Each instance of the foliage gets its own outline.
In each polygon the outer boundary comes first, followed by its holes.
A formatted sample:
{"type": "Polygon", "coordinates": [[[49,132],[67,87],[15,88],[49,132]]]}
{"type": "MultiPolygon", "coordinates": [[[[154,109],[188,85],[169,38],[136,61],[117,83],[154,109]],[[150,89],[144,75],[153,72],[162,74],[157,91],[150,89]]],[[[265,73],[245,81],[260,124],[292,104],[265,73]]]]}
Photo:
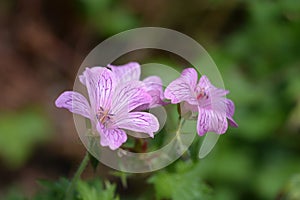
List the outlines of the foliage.
{"type": "Polygon", "coordinates": [[[299,141],[300,119],[299,110],[300,89],[299,78],[300,70],[299,66],[300,46],[299,40],[300,30],[300,14],[295,10],[300,10],[300,2],[292,1],[255,1],[241,1],[244,11],[245,21],[239,30],[230,35],[219,47],[214,50],[213,57],[220,69],[226,86],[230,91],[229,97],[236,101],[236,118],[239,125],[239,129],[232,129],[230,133],[219,142],[216,151],[203,164],[203,178],[211,180],[217,185],[213,189],[221,196],[217,199],[274,199],[279,196],[282,189],[292,173],[299,173],[299,141]],[[218,173],[218,177],[210,177],[204,167],[218,173]],[[219,170],[214,166],[222,166],[219,170]],[[239,187],[239,192],[234,191],[239,187]],[[216,155],[219,154],[222,158],[216,155]]]}
{"type": "Polygon", "coordinates": [[[246,6],[249,17],[244,27],[227,39],[224,45],[217,51],[216,60],[222,72],[226,85],[231,91],[230,97],[235,100],[237,109],[237,116],[240,120],[240,128],[235,132],[241,132],[240,136],[252,140],[259,140],[270,137],[279,129],[283,126],[292,111],[292,105],[298,101],[299,96],[290,94],[300,90],[300,85],[298,84],[299,64],[299,59],[300,45],[298,37],[300,33],[300,22],[299,14],[295,13],[295,8],[300,9],[300,4],[293,1],[279,1],[277,3],[266,1],[247,1],[246,6]],[[289,89],[293,87],[293,92],[289,89]]]}
{"type": "MultiPolygon", "coordinates": [[[[116,185],[111,183],[106,180],[104,184],[98,179],[96,179],[88,182],[84,181],[78,181],[76,191],[72,199],[75,200],[119,200],[119,198],[115,196],[116,185]]],[[[70,183],[66,178],[62,178],[57,181],[52,182],[50,181],[41,181],[39,182],[43,189],[36,195],[30,199],[35,200],[64,200],[65,193],[70,183]]],[[[21,193],[14,190],[11,190],[5,198],[5,200],[26,200],[29,198],[24,197],[21,193]]]]}
{"type": "Polygon", "coordinates": [[[60,200],[64,199],[64,195],[67,188],[70,183],[67,179],[63,178],[60,178],[59,180],[55,182],[47,181],[40,181],[40,185],[44,188],[32,199],[37,200],[50,200],[55,199],[60,200]]]}
{"type": "Polygon", "coordinates": [[[0,118],[0,156],[4,158],[6,162],[10,167],[15,168],[20,167],[27,159],[33,151],[35,146],[40,143],[44,141],[48,138],[49,134],[50,125],[48,120],[42,112],[36,109],[29,109],[18,112],[1,113],[0,118]]]}
{"type": "MultiPolygon", "coordinates": [[[[229,200],[248,199],[276,199],[296,200],[300,199],[299,190],[299,175],[300,163],[299,159],[300,101],[299,93],[300,89],[299,69],[300,47],[300,1],[288,0],[269,1],[265,0],[248,0],[244,1],[234,1],[236,8],[232,14],[234,19],[230,19],[229,23],[240,24],[228,34],[224,33],[224,39],[208,51],[216,62],[223,77],[225,85],[230,91],[229,98],[233,99],[236,104],[236,113],[235,118],[239,125],[239,129],[229,129],[228,133],[221,137],[216,147],[210,155],[204,159],[199,161],[198,152],[201,140],[197,139],[189,150],[192,161],[188,157],[174,163],[168,168],[152,174],[148,181],[149,187],[145,188],[140,198],[133,197],[132,199],[178,199],[182,200],[199,199],[229,200]],[[241,16],[235,17],[235,11],[241,16]]],[[[48,123],[43,114],[37,111],[26,110],[12,113],[1,113],[0,120],[0,154],[9,165],[13,167],[21,166],[26,160],[37,143],[44,141],[47,136],[48,123]]],[[[77,0],[78,11],[82,12],[89,25],[103,36],[107,36],[137,26],[140,21],[133,13],[117,0],[77,0]]],[[[82,200],[105,199],[118,199],[115,184],[96,180],[88,182],[79,181],[74,199],[82,200]]],[[[68,185],[69,181],[64,178],[56,182],[40,182],[45,187],[32,199],[37,200],[62,199],[68,185]]],[[[126,191],[135,190],[127,183],[135,176],[117,172],[113,175],[120,177],[126,191]]],[[[175,127],[178,116],[174,108],[169,116],[166,129],[175,127]]],[[[160,147],[168,138],[164,134],[156,136],[156,140],[151,141],[151,147],[160,147]]],[[[28,199],[12,189],[6,199],[11,200],[23,200],[28,199]]],[[[184,21],[195,31],[200,31],[188,18],[184,21]]],[[[221,5],[226,0],[211,1],[221,5]]],[[[98,163],[95,159],[93,166],[97,167],[98,163]]],[[[125,195],[122,199],[131,199],[125,195]]],[[[164,59],[156,57],[152,60],[164,59]]],[[[187,13],[188,9],[181,11],[187,13]]]]}
{"type": "Polygon", "coordinates": [[[106,200],[118,200],[119,198],[115,196],[116,185],[109,183],[111,182],[106,181],[105,184],[105,190],[102,183],[98,180],[96,180],[89,184],[85,182],[81,181],[78,182],[77,190],[78,192],[78,200],[99,200],[97,199],[106,200]]]}
{"type": "Polygon", "coordinates": [[[82,10],[85,15],[87,22],[97,31],[101,32],[102,34],[109,35],[117,33],[132,28],[136,27],[138,25],[138,21],[136,17],[126,9],[124,7],[116,5],[117,1],[113,0],[78,0],[78,7],[82,10]]]}
{"type": "Polygon", "coordinates": [[[197,168],[193,163],[186,163],[181,161],[177,163],[175,171],[172,172],[162,171],[154,175],[149,179],[149,183],[153,183],[155,190],[157,199],[163,199],[184,200],[184,199],[195,200],[203,199],[205,200],[209,199],[210,189],[201,179],[200,172],[197,168]]]}
{"type": "Polygon", "coordinates": [[[300,175],[298,174],[296,175],[294,175],[291,179],[288,184],[285,193],[286,191],[286,199],[289,200],[299,200],[300,198],[300,189],[299,191],[300,185],[300,175]]]}

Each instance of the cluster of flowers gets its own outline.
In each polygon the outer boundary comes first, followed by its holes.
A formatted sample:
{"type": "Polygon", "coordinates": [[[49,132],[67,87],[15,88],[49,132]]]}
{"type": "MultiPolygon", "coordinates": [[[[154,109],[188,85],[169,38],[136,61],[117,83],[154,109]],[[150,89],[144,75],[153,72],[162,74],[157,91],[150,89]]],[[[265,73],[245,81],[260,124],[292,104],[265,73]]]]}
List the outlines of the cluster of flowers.
{"type": "Polygon", "coordinates": [[[125,65],[119,66],[108,65],[107,67],[99,67],[87,68],[79,78],[81,83],[86,86],[89,98],[89,101],[80,93],[73,91],[67,91],[62,93],[57,99],[55,103],[58,108],[65,108],[74,113],[78,114],[91,120],[92,126],[96,129],[100,136],[100,144],[114,150],[120,147],[128,139],[125,130],[147,133],[150,137],[154,137],[154,132],[159,131],[159,123],[156,117],[152,114],[145,111],[151,108],[168,104],[163,99],[170,99],[172,104],[176,104],[182,102],[183,112],[187,112],[198,113],[197,128],[198,135],[202,136],[206,133],[210,131],[220,134],[225,133],[229,125],[236,127],[237,125],[233,119],[234,109],[234,103],[224,96],[229,93],[229,91],[217,88],[212,85],[206,76],[202,76],[198,83],[198,76],[196,71],[192,68],[188,68],[184,70],[179,78],[170,83],[163,92],[161,77],[155,76],[150,76],[140,81],[141,67],[137,62],[132,62],[125,65]]]}

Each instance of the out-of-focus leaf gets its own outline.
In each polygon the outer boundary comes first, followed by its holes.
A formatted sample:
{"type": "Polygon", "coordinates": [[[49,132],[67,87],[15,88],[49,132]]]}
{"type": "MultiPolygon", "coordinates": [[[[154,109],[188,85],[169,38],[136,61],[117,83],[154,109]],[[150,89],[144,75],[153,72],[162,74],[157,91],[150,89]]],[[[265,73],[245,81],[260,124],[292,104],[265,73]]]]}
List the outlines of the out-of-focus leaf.
{"type": "Polygon", "coordinates": [[[69,181],[68,180],[64,178],[60,178],[59,180],[55,182],[43,180],[44,181],[39,181],[39,184],[44,187],[42,189],[33,199],[34,200],[63,200],[65,195],[65,191],[66,191],[69,185],[69,181]]]}
{"type": "Polygon", "coordinates": [[[226,140],[230,140],[226,137],[221,138],[219,143],[211,154],[200,161],[197,165],[198,170],[200,175],[204,180],[208,179],[212,179],[218,182],[224,181],[232,183],[239,184],[243,182],[249,182],[248,177],[252,176],[253,162],[251,159],[251,153],[252,153],[249,149],[240,147],[236,147],[226,140]]]}
{"type": "Polygon", "coordinates": [[[27,200],[27,199],[18,189],[12,188],[3,196],[0,196],[0,199],[3,200],[27,200]]]}
{"type": "Polygon", "coordinates": [[[286,190],[287,194],[287,200],[299,200],[300,198],[300,174],[296,174],[298,175],[294,175],[291,179],[288,185],[286,190]]]}
{"type": "MultiPolygon", "coordinates": [[[[119,200],[119,197],[115,195],[116,185],[112,184],[107,181],[105,182],[104,187],[100,179],[96,179],[89,182],[78,180],[77,185],[76,192],[72,198],[72,199],[77,200],[119,200]]],[[[68,179],[62,178],[58,180],[53,182],[53,181],[40,180],[39,183],[42,187],[42,188],[35,196],[29,199],[36,200],[64,200],[67,189],[70,183],[68,179]]],[[[30,200],[24,196],[16,190],[12,189],[5,196],[4,200],[30,200]]]]}
{"type": "Polygon", "coordinates": [[[95,180],[89,184],[87,182],[79,181],[77,185],[78,197],[79,200],[117,200],[120,198],[115,196],[116,185],[112,184],[107,181],[106,183],[105,181],[105,188],[104,190],[102,183],[99,181],[101,180],[95,180]]]}
{"type": "Polygon", "coordinates": [[[136,27],[138,25],[138,21],[136,17],[127,9],[120,7],[115,6],[116,2],[112,0],[78,0],[79,7],[84,13],[89,24],[94,28],[101,33],[105,35],[110,35],[115,34],[128,29],[136,27]]]}
{"type": "Polygon", "coordinates": [[[30,109],[19,112],[7,113],[1,113],[0,118],[0,156],[4,158],[5,162],[12,168],[16,168],[21,166],[31,154],[35,146],[41,142],[44,142],[49,137],[49,133],[50,125],[44,113],[41,112],[35,109],[30,109]]]}
{"type": "Polygon", "coordinates": [[[183,163],[179,162],[176,167],[176,171],[172,173],[166,171],[162,171],[156,174],[149,179],[149,183],[154,184],[156,195],[158,199],[166,199],[179,200],[188,199],[190,200],[209,199],[211,191],[208,187],[201,179],[198,169],[191,164],[183,163]]]}
{"type": "Polygon", "coordinates": [[[274,151],[273,155],[268,158],[268,160],[265,160],[263,164],[261,164],[262,166],[256,174],[256,180],[254,184],[254,186],[256,190],[263,198],[264,199],[275,199],[276,195],[280,192],[281,188],[283,188],[285,183],[288,182],[289,176],[295,172],[298,172],[300,167],[300,162],[295,160],[287,154],[288,155],[276,154],[274,151]]]}

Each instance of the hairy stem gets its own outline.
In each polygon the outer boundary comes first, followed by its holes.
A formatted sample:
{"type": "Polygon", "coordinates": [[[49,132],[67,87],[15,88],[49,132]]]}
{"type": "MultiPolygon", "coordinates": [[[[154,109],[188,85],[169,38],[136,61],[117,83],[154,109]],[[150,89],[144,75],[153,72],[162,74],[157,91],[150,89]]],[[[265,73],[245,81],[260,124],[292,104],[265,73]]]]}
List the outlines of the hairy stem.
{"type": "Polygon", "coordinates": [[[73,196],[74,189],[78,180],[80,177],[82,173],[88,164],[89,160],[89,154],[87,151],[82,161],[74,175],[73,179],[72,180],[67,189],[66,193],[65,200],[72,200],[73,196]]]}
{"type": "Polygon", "coordinates": [[[184,146],[180,137],[181,130],[185,122],[185,120],[183,117],[181,118],[180,119],[176,133],[176,138],[179,144],[180,152],[184,147],[184,146]]]}

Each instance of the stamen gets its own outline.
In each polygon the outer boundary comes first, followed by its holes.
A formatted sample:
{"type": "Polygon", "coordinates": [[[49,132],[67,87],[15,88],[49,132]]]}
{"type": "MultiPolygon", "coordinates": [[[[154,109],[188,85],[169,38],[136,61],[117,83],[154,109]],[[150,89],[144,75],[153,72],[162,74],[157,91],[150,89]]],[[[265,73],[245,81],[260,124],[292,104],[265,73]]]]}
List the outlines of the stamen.
{"type": "Polygon", "coordinates": [[[205,97],[207,100],[209,97],[204,88],[201,88],[197,96],[197,100],[199,100],[205,97]]]}
{"type": "Polygon", "coordinates": [[[100,107],[96,115],[97,120],[102,124],[106,124],[110,119],[111,121],[111,117],[114,115],[112,114],[111,113],[110,115],[109,110],[105,110],[101,107],[100,107]]]}

